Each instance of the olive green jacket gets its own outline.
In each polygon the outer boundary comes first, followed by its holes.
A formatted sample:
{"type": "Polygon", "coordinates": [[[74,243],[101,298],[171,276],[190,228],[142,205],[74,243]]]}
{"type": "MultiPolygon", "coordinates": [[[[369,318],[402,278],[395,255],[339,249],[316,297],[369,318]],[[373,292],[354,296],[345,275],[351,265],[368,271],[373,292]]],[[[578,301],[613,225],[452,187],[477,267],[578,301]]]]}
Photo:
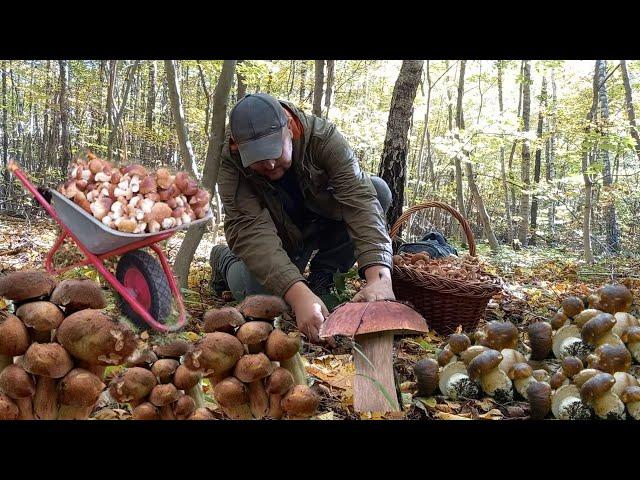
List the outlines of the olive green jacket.
{"type": "MultiPolygon", "coordinates": [[[[307,208],[323,217],[334,220],[344,220],[355,247],[355,254],[361,275],[365,268],[372,265],[392,266],[391,242],[386,229],[386,221],[369,176],[360,169],[358,162],[347,142],[332,123],[318,117],[306,114],[288,102],[280,101],[302,123],[303,131],[301,138],[293,140],[292,167],[300,184],[307,208]]],[[[274,187],[267,179],[242,166],[239,151],[230,149],[230,139],[228,131],[222,153],[218,184],[225,215],[224,226],[226,239],[233,253],[241,259],[259,283],[274,294],[282,297],[295,282],[305,280],[286,252],[301,250],[303,243],[302,233],[287,215],[274,187]]]]}

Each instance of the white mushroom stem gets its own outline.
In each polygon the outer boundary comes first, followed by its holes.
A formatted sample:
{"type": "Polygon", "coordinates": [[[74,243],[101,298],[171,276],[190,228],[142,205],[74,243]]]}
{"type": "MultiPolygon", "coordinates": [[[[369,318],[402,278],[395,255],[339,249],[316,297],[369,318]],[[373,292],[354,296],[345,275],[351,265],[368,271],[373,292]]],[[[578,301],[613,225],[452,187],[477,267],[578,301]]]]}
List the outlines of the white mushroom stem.
{"type": "Polygon", "coordinates": [[[633,357],[636,362],[640,363],[640,342],[630,342],[626,344],[627,349],[629,350],[633,357]]]}
{"type": "Polygon", "coordinates": [[[616,335],[610,331],[599,337],[596,341],[596,347],[605,344],[618,345],[622,345],[623,343],[621,339],[616,335]]]}
{"type": "Polygon", "coordinates": [[[517,379],[513,381],[513,385],[518,393],[525,399],[528,400],[527,389],[531,384],[537,382],[537,381],[533,376],[529,376],[529,377],[521,379],[517,379]]]}
{"type": "Polygon", "coordinates": [[[574,410],[577,405],[582,403],[581,397],[570,396],[563,399],[558,408],[559,414],[558,419],[565,420],[571,420],[570,412],[574,410]]]}
{"type": "Polygon", "coordinates": [[[185,393],[193,398],[195,402],[196,409],[205,406],[205,402],[204,395],[202,387],[202,379],[196,385],[187,391],[185,393]]]}
{"type": "Polygon", "coordinates": [[[445,392],[441,392],[445,395],[455,400],[457,399],[457,391],[456,385],[457,385],[464,381],[470,381],[469,376],[462,373],[457,373],[452,375],[446,383],[445,392]]]}
{"type": "Polygon", "coordinates": [[[569,356],[569,354],[568,349],[573,345],[578,343],[582,343],[582,339],[578,337],[569,337],[562,342],[559,348],[560,355],[559,359],[563,359],[564,357],[569,356]]]}
{"type": "Polygon", "coordinates": [[[286,369],[293,375],[294,381],[294,385],[308,385],[306,372],[302,358],[300,354],[296,353],[294,356],[287,360],[283,360],[279,362],[281,367],[286,369]]]}
{"type": "Polygon", "coordinates": [[[56,379],[40,376],[39,376],[37,380],[35,393],[33,401],[34,419],[45,420],[56,420],[58,412],[57,391],[56,389],[57,383],[56,379]]]}
{"type": "Polygon", "coordinates": [[[640,401],[636,401],[634,402],[630,402],[626,404],[626,407],[629,414],[632,418],[636,420],[640,420],[640,401]]]}
{"type": "Polygon", "coordinates": [[[612,415],[621,419],[625,419],[625,406],[618,396],[609,391],[594,400],[592,406],[597,416],[603,419],[608,419],[612,415]]]}
{"type": "Polygon", "coordinates": [[[498,368],[496,368],[480,376],[480,381],[483,391],[492,397],[496,395],[501,390],[508,398],[512,398],[512,382],[504,372],[498,368]]]}

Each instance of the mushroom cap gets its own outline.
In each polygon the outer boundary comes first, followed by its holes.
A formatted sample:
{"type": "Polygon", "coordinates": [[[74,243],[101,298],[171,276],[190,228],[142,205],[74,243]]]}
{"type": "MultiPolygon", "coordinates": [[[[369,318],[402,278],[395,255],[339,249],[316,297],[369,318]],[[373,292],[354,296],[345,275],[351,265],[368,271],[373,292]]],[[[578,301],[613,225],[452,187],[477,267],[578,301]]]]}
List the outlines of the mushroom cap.
{"type": "Polygon", "coordinates": [[[173,382],[177,389],[186,391],[196,386],[202,377],[202,373],[196,370],[191,370],[185,365],[179,365],[175,371],[173,375],[173,382]]]}
{"type": "Polygon", "coordinates": [[[183,420],[187,418],[195,411],[196,407],[195,400],[191,396],[182,394],[173,406],[173,412],[177,420],[183,420]]]}
{"type": "Polygon", "coordinates": [[[298,333],[291,332],[293,333],[285,334],[281,329],[274,329],[269,335],[266,341],[265,352],[268,358],[273,361],[283,361],[292,358],[295,354],[299,352],[301,345],[300,337],[298,333]]]}
{"type": "Polygon", "coordinates": [[[626,372],[622,372],[618,371],[618,372],[613,373],[615,379],[615,383],[612,388],[612,392],[621,397],[623,390],[629,386],[640,386],[640,384],[636,378],[632,375],[626,372]]]}
{"type": "Polygon", "coordinates": [[[527,331],[530,343],[531,351],[531,359],[536,360],[542,360],[546,358],[551,351],[553,331],[552,326],[546,322],[537,322],[529,325],[527,331]]]}
{"type": "Polygon", "coordinates": [[[458,357],[454,353],[450,348],[448,344],[438,353],[437,358],[438,363],[440,366],[444,366],[453,361],[456,361],[458,357]]]}
{"type": "Polygon", "coordinates": [[[480,345],[475,345],[470,347],[460,354],[460,358],[462,362],[466,365],[468,365],[470,361],[478,355],[490,349],[486,346],[480,345]]]}
{"type": "Polygon", "coordinates": [[[221,373],[232,369],[245,352],[242,344],[235,336],[222,332],[208,333],[194,345],[190,351],[185,354],[184,360],[184,364],[188,367],[194,370],[203,370],[205,376],[211,373],[221,373]]]}
{"type": "Polygon", "coordinates": [[[48,301],[36,301],[23,304],[16,310],[16,316],[20,318],[26,325],[33,328],[38,331],[49,331],[57,328],[64,319],[64,314],[57,305],[48,301]]]}
{"type": "Polygon", "coordinates": [[[636,386],[629,386],[625,388],[621,395],[621,400],[625,403],[637,402],[640,401],[640,386],[634,385],[636,386]]]}
{"type": "Polygon", "coordinates": [[[212,414],[210,410],[204,407],[200,407],[195,410],[188,418],[188,420],[214,420],[215,418],[213,414],[212,414]]]}
{"type": "Polygon", "coordinates": [[[583,362],[579,358],[571,356],[566,356],[562,361],[562,371],[568,378],[572,378],[584,368],[583,362]]]}
{"type": "Polygon", "coordinates": [[[580,394],[583,401],[590,404],[594,402],[598,398],[611,390],[615,382],[614,376],[608,373],[598,373],[598,374],[587,380],[582,386],[580,390],[580,394]]]}
{"type": "Polygon", "coordinates": [[[563,342],[570,337],[581,338],[580,333],[580,329],[575,325],[567,325],[562,327],[556,331],[552,339],[552,349],[555,357],[559,359],[563,358],[563,353],[559,350],[563,342]]]}
{"type": "Polygon", "coordinates": [[[277,367],[270,376],[266,379],[266,393],[282,395],[288,391],[289,389],[293,387],[295,382],[292,374],[286,369],[282,367],[277,367]]]}
{"type": "Polygon", "coordinates": [[[204,332],[211,333],[217,331],[223,331],[230,334],[233,330],[233,327],[237,327],[243,325],[245,321],[241,313],[235,307],[224,307],[219,309],[212,309],[207,311],[203,316],[204,324],[204,332]]]}
{"type": "Polygon", "coordinates": [[[67,351],[60,345],[56,343],[32,343],[22,358],[23,369],[32,374],[50,378],[63,378],[74,366],[73,360],[67,351]]]}
{"type": "Polygon", "coordinates": [[[0,392],[3,392],[13,399],[18,399],[30,397],[34,395],[36,386],[34,378],[21,366],[16,364],[12,364],[4,368],[0,373],[0,392]]]}
{"type": "Polygon", "coordinates": [[[580,298],[575,296],[570,296],[563,299],[562,304],[562,308],[565,315],[569,317],[573,317],[579,313],[584,310],[584,304],[580,298]]]}
{"type": "Polygon", "coordinates": [[[416,363],[413,368],[418,389],[418,395],[423,396],[431,396],[438,387],[439,373],[439,365],[434,359],[428,358],[424,358],[416,363]]]}
{"type": "Polygon", "coordinates": [[[320,338],[327,338],[340,335],[351,337],[365,334],[383,332],[389,332],[395,335],[406,334],[427,333],[428,329],[425,319],[417,312],[410,307],[397,301],[384,300],[369,302],[349,302],[340,306],[333,311],[322,325],[320,329],[320,338]]]}
{"type": "Polygon", "coordinates": [[[19,415],[19,409],[15,402],[7,395],[0,392],[0,420],[16,420],[19,415]]]}
{"type": "Polygon", "coordinates": [[[448,340],[448,344],[452,352],[457,355],[471,346],[471,341],[467,335],[462,333],[455,333],[450,335],[448,340]]]}
{"type": "Polygon", "coordinates": [[[612,314],[619,312],[626,312],[630,310],[633,300],[633,296],[630,290],[625,285],[619,284],[610,284],[602,287],[596,292],[597,302],[599,309],[605,312],[612,314]]]}
{"type": "Polygon", "coordinates": [[[64,377],[58,382],[58,399],[61,404],[82,407],[88,407],[94,405],[97,401],[105,386],[101,379],[96,375],[89,371],[81,368],[74,368],[64,377]]]}
{"type": "Polygon", "coordinates": [[[182,339],[176,338],[161,344],[157,344],[153,346],[153,350],[159,358],[170,358],[177,359],[186,354],[190,347],[190,343],[182,339]]]}
{"type": "Polygon", "coordinates": [[[503,358],[502,354],[496,350],[490,349],[478,355],[470,361],[467,367],[467,371],[469,372],[469,378],[474,381],[494,369],[498,367],[503,358]]]}
{"type": "Polygon", "coordinates": [[[520,352],[514,349],[509,348],[505,348],[500,351],[502,355],[502,359],[498,367],[507,375],[510,370],[515,364],[520,363],[526,362],[526,357],[520,352]]]}
{"type": "Polygon", "coordinates": [[[580,391],[576,385],[572,384],[567,384],[569,385],[564,385],[557,389],[553,394],[551,398],[551,409],[553,414],[555,418],[560,418],[559,408],[563,401],[568,397],[575,397],[580,399],[580,391]]]}
{"type": "Polygon", "coordinates": [[[640,342],[640,326],[634,326],[628,328],[623,335],[622,340],[626,343],[628,344],[633,343],[640,342]]]}
{"type": "Polygon", "coordinates": [[[260,353],[256,354],[248,354],[239,359],[235,366],[234,372],[234,376],[243,382],[250,383],[259,380],[268,376],[272,373],[273,369],[270,359],[264,353],[260,353]]]}
{"type": "Polygon", "coordinates": [[[560,388],[562,386],[568,383],[569,383],[567,377],[560,368],[559,370],[555,372],[552,376],[550,380],[550,385],[552,389],[556,390],[560,388]]]}
{"type": "Polygon", "coordinates": [[[281,401],[281,405],[283,410],[288,417],[299,418],[307,418],[313,416],[316,412],[320,402],[320,398],[319,395],[306,385],[296,385],[285,394],[281,401]]]}
{"type": "Polygon", "coordinates": [[[561,308],[551,319],[550,324],[553,330],[557,330],[566,325],[570,324],[570,319],[564,313],[561,308]]]}
{"type": "Polygon", "coordinates": [[[252,295],[245,298],[237,308],[240,313],[245,317],[260,319],[272,319],[281,315],[288,310],[288,306],[282,298],[276,296],[266,295],[252,295]]]}
{"type": "Polygon", "coordinates": [[[588,380],[594,376],[603,372],[599,370],[591,368],[587,368],[582,370],[574,376],[572,380],[575,385],[580,389],[584,383],[588,380]]]}
{"type": "Polygon", "coordinates": [[[149,396],[149,400],[154,406],[161,407],[176,402],[179,398],[179,393],[176,387],[171,382],[166,384],[160,384],[155,386],[151,391],[149,396]]]}
{"type": "Polygon", "coordinates": [[[169,358],[165,359],[161,359],[155,362],[152,366],[151,371],[156,377],[159,383],[164,384],[169,383],[172,381],[174,373],[180,364],[177,360],[169,358]]]}
{"type": "Polygon", "coordinates": [[[0,277],[0,297],[4,297],[15,302],[19,302],[45,296],[49,296],[56,286],[56,280],[50,275],[43,271],[27,270],[6,273],[0,277]]]}
{"type": "Polygon", "coordinates": [[[511,380],[518,380],[527,378],[532,376],[533,370],[531,366],[523,362],[521,362],[514,365],[509,371],[508,375],[511,380]]]}
{"type": "Polygon", "coordinates": [[[112,397],[120,403],[125,403],[134,400],[139,400],[148,396],[153,388],[158,384],[155,376],[151,371],[141,367],[133,367],[125,370],[114,378],[111,382],[109,387],[109,391],[112,397]]]}
{"type": "Polygon", "coordinates": [[[538,382],[542,382],[549,383],[551,378],[550,373],[543,369],[535,369],[537,370],[533,370],[532,375],[538,382]]]}
{"type": "Polygon", "coordinates": [[[132,411],[132,420],[159,420],[160,418],[159,411],[157,407],[149,402],[144,402],[135,407],[132,411]]]}
{"type": "Polygon", "coordinates": [[[0,355],[11,357],[22,355],[26,352],[30,344],[30,338],[28,330],[22,321],[16,316],[5,311],[0,311],[0,355]]]}
{"type": "Polygon", "coordinates": [[[624,345],[619,345],[603,344],[596,349],[593,354],[588,357],[590,361],[590,367],[612,374],[617,371],[627,371],[630,369],[632,362],[632,358],[630,353],[624,345]]]}
{"type": "Polygon", "coordinates": [[[637,327],[640,325],[637,319],[632,315],[627,312],[618,312],[614,314],[614,318],[616,319],[616,323],[611,332],[621,337],[622,337],[626,331],[630,328],[637,327]]]}
{"type": "Polygon", "coordinates": [[[527,388],[526,392],[530,407],[530,415],[532,419],[544,419],[551,409],[551,386],[547,383],[538,381],[536,382],[532,382],[527,388]]]}
{"type": "Polygon", "coordinates": [[[55,304],[64,307],[67,314],[86,309],[101,309],[107,306],[106,299],[102,290],[97,283],[89,279],[80,280],[76,279],[68,279],[60,282],[51,295],[50,301],[55,304]]]}
{"type": "Polygon", "coordinates": [[[252,321],[242,324],[236,333],[236,338],[246,345],[254,345],[267,340],[270,334],[273,330],[273,327],[270,323],[262,321],[252,321]]]}
{"type": "Polygon", "coordinates": [[[249,402],[248,391],[247,387],[241,381],[234,377],[227,377],[215,385],[213,393],[214,397],[221,407],[226,408],[231,408],[248,403],[249,402]]]}
{"type": "Polygon", "coordinates": [[[486,324],[476,333],[477,343],[486,346],[491,349],[499,351],[505,348],[510,348],[514,349],[517,347],[518,339],[518,328],[512,323],[507,321],[503,322],[499,321],[491,321],[486,324]]]}
{"type": "Polygon", "coordinates": [[[574,317],[574,323],[581,329],[585,323],[599,314],[604,313],[600,310],[596,309],[589,308],[591,309],[586,309],[581,312],[574,317]]]}
{"type": "Polygon", "coordinates": [[[612,314],[606,313],[601,313],[587,321],[583,326],[581,332],[581,336],[584,342],[593,345],[595,345],[598,339],[612,329],[616,322],[615,318],[612,314]]]}

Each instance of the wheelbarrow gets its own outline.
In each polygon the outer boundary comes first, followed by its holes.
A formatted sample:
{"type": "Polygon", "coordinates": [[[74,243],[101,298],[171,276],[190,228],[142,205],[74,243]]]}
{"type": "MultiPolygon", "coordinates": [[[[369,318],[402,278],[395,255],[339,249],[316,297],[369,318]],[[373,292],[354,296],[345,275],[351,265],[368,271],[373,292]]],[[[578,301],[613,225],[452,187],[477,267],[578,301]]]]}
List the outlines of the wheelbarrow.
{"type": "Polygon", "coordinates": [[[146,324],[156,330],[163,332],[173,332],[183,327],[186,317],[183,301],[167,258],[157,243],[169,238],[178,231],[210,220],[212,216],[211,210],[204,218],[156,233],[135,234],[117,231],[108,227],[67,198],[54,189],[47,189],[51,196],[51,204],[30,181],[15,161],[10,160],[7,167],[21,182],[63,230],[47,255],[45,262],[46,270],[53,275],[58,275],[68,270],[91,264],[104,277],[120,296],[121,311],[139,327],[146,328],[146,324]],[[53,257],[67,237],[71,237],[86,259],[60,269],[54,268],[53,257]],[[176,300],[179,316],[175,324],[169,326],[165,323],[171,312],[172,299],[176,300]],[[119,255],[115,276],[108,270],[103,262],[119,255]],[[151,255],[143,250],[147,246],[156,253],[160,263],[151,255]]]}

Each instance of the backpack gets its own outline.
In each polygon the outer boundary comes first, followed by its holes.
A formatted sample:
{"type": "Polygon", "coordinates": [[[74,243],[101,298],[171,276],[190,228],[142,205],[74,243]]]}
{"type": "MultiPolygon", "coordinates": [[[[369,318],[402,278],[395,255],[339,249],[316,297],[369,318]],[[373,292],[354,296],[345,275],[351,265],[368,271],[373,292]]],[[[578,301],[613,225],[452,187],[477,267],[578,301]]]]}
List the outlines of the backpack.
{"type": "Polygon", "coordinates": [[[425,252],[433,258],[440,258],[452,255],[458,256],[457,250],[447,242],[444,236],[439,231],[431,231],[424,236],[419,242],[403,243],[398,247],[398,254],[405,252],[406,253],[416,253],[425,252]]]}

